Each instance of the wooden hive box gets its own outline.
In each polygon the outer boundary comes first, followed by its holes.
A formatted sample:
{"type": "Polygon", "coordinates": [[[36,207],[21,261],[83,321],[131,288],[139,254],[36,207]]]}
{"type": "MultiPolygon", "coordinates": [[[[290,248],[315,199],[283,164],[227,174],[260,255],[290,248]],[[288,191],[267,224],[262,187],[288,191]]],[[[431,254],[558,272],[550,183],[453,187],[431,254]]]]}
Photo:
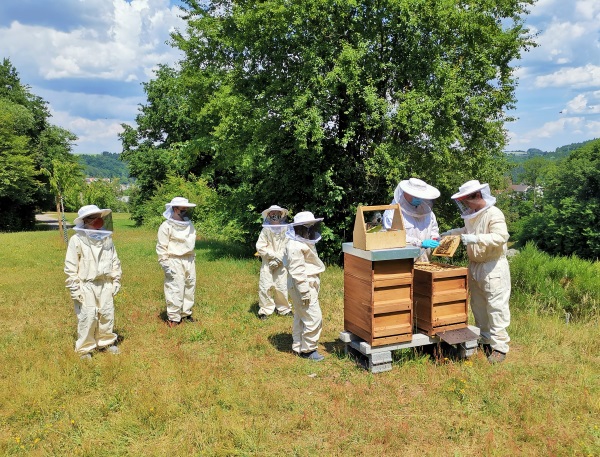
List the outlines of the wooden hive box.
{"type": "Polygon", "coordinates": [[[374,250],[406,247],[406,234],[399,204],[393,205],[365,206],[358,206],[355,218],[355,223],[353,233],[353,247],[359,249],[368,251],[374,250]],[[386,210],[393,210],[393,215],[391,228],[386,231],[368,232],[365,222],[365,213],[386,210]]]}
{"type": "Polygon", "coordinates": [[[413,294],[415,325],[421,331],[431,336],[444,331],[465,328],[468,322],[468,268],[432,262],[428,264],[416,264],[414,270],[413,294]]]}
{"type": "Polygon", "coordinates": [[[419,250],[414,248],[404,248],[389,251],[404,251],[399,254],[409,258],[392,258],[381,260],[370,258],[367,251],[354,255],[358,250],[354,249],[349,242],[344,244],[344,329],[356,335],[372,346],[377,346],[412,340],[413,317],[412,298],[413,264],[419,250]]]}

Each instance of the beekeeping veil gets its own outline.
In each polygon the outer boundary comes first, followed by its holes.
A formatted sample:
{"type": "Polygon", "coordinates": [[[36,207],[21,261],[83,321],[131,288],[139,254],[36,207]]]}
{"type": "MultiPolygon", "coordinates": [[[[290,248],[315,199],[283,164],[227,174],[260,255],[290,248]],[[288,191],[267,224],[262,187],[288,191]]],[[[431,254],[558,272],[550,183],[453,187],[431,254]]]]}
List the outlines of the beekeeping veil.
{"type": "Polygon", "coordinates": [[[488,208],[496,203],[496,198],[491,195],[489,184],[485,183],[481,183],[477,180],[471,180],[460,186],[459,191],[451,197],[458,207],[463,219],[470,219],[475,217],[488,208]],[[470,207],[468,201],[476,198],[479,191],[482,198],[485,202],[485,207],[478,209],[474,209],[470,207]]]}
{"type": "Polygon", "coordinates": [[[101,209],[94,205],[86,205],[79,209],[78,216],[74,221],[75,226],[74,230],[79,233],[86,235],[87,238],[91,240],[102,240],[112,235],[113,231],[112,213],[111,209],[101,209]]]}
{"type": "Polygon", "coordinates": [[[280,232],[287,229],[287,220],[288,210],[277,205],[272,205],[261,213],[263,218],[263,222],[262,227],[270,229],[276,232],[280,232]]]}

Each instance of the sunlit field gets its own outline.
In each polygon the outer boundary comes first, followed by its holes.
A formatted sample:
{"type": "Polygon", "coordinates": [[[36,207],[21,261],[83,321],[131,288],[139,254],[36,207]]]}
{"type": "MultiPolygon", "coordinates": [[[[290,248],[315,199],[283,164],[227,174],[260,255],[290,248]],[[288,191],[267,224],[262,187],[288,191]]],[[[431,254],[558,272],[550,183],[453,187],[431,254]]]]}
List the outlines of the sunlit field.
{"type": "Polygon", "coordinates": [[[322,276],[321,304],[325,321],[320,350],[327,357],[321,364],[295,357],[291,351],[291,318],[276,316],[263,322],[256,318],[259,259],[240,256],[233,246],[199,239],[196,246],[198,282],[194,315],[198,321],[170,329],[164,322],[163,276],[155,254],[156,232],[134,226],[125,214],[115,214],[114,240],[123,268],[122,290],[114,301],[121,354],[96,353],[90,362],[82,360],[73,352],[77,323],[64,281],[63,263],[66,247],[57,230],[0,235],[0,455],[42,456],[530,456],[600,456],[600,330],[597,320],[566,323],[564,317],[513,309],[511,350],[505,363],[491,366],[481,353],[466,361],[436,360],[410,350],[396,353],[392,371],[375,374],[365,371],[347,358],[338,337],[343,328],[343,270],[332,266],[322,276]]]}

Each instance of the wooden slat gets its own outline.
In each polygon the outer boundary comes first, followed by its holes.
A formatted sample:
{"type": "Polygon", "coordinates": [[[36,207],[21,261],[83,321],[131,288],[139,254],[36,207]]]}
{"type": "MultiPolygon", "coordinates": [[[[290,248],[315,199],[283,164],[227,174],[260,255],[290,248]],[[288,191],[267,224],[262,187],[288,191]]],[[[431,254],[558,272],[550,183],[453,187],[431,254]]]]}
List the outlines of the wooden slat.
{"type": "Polygon", "coordinates": [[[466,323],[468,319],[464,313],[457,314],[449,314],[438,317],[434,317],[433,321],[433,325],[436,326],[453,324],[462,323],[466,323]]]}
{"type": "Polygon", "coordinates": [[[467,290],[467,280],[466,276],[458,276],[460,277],[440,278],[433,283],[433,292],[435,293],[442,292],[450,290],[467,290]]]}
{"type": "Polygon", "coordinates": [[[374,290],[373,299],[374,303],[386,301],[397,300],[410,300],[411,296],[411,285],[405,285],[403,286],[378,288],[374,290]]]}
{"type": "Polygon", "coordinates": [[[432,296],[431,299],[434,305],[440,303],[452,302],[457,301],[466,301],[467,297],[467,290],[456,290],[454,291],[447,291],[443,293],[439,293],[432,296]]]}
{"type": "Polygon", "coordinates": [[[387,337],[375,338],[370,343],[372,347],[403,342],[412,341],[412,331],[409,333],[387,337]]]}
{"type": "Polygon", "coordinates": [[[381,301],[373,303],[373,313],[374,315],[394,312],[407,311],[411,310],[412,306],[412,300],[408,299],[400,300],[381,301]]]}
{"type": "Polygon", "coordinates": [[[455,302],[451,302],[435,305],[434,304],[433,311],[433,317],[441,317],[447,315],[461,314],[466,315],[467,311],[466,301],[459,301],[455,302]]]}
{"type": "Polygon", "coordinates": [[[402,334],[406,334],[412,331],[412,324],[395,324],[397,325],[378,326],[374,327],[373,335],[375,339],[376,338],[397,335],[402,334]]]}
{"type": "Polygon", "coordinates": [[[365,330],[359,326],[351,322],[344,321],[344,329],[350,332],[364,340],[371,345],[372,339],[372,333],[365,330]]]}
{"type": "Polygon", "coordinates": [[[389,260],[373,262],[373,266],[374,278],[377,279],[381,276],[390,275],[396,275],[405,274],[412,275],[413,263],[413,259],[396,259],[394,260],[389,260]]]}
{"type": "Polygon", "coordinates": [[[373,265],[372,267],[373,262],[362,258],[345,253],[344,256],[344,273],[354,276],[370,283],[372,282],[373,278],[373,265]]]}
{"type": "Polygon", "coordinates": [[[379,279],[375,279],[373,283],[374,288],[387,287],[397,286],[404,285],[410,285],[412,282],[412,275],[401,274],[403,275],[389,275],[385,277],[379,279]]]}

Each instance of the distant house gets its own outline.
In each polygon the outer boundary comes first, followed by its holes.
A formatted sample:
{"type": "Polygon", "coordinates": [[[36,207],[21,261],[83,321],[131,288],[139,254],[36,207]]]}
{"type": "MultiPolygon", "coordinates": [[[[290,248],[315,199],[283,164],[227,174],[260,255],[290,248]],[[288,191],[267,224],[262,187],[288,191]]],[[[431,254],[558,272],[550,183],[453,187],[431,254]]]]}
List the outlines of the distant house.
{"type": "Polygon", "coordinates": [[[509,186],[509,189],[514,192],[524,193],[530,190],[531,186],[523,184],[519,184],[517,185],[513,185],[509,186]]]}

